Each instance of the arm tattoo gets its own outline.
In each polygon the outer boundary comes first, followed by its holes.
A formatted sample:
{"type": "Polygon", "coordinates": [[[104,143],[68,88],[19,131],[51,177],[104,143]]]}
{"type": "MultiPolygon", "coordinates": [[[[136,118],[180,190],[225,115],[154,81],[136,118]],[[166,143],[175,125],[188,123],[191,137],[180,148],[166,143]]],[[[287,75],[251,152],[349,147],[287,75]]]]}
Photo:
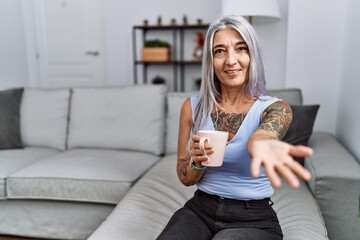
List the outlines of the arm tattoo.
{"type": "Polygon", "coordinates": [[[264,110],[265,115],[263,119],[263,121],[259,128],[262,129],[271,134],[275,133],[278,139],[282,140],[286,133],[292,121],[293,114],[291,109],[289,105],[283,101],[279,101],[272,104],[264,110]]]}
{"type": "Polygon", "coordinates": [[[188,164],[189,163],[185,162],[181,164],[180,167],[180,171],[183,176],[187,176],[187,166],[188,164]]]}
{"type": "Polygon", "coordinates": [[[213,121],[214,128],[219,131],[226,131],[230,133],[235,134],[239,128],[244,119],[246,115],[242,113],[238,114],[234,113],[227,113],[220,110],[219,109],[218,114],[216,112],[211,114],[211,117],[213,121]]]}

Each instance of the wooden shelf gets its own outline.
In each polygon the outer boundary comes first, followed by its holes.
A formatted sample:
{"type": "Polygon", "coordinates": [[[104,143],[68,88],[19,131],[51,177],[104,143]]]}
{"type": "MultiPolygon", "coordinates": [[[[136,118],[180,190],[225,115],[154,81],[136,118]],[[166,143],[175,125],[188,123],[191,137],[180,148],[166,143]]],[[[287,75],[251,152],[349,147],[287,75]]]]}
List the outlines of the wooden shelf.
{"type": "Polygon", "coordinates": [[[186,60],[182,61],[165,61],[167,62],[161,61],[135,61],[135,64],[156,64],[161,65],[172,64],[183,65],[181,64],[188,65],[194,65],[201,64],[201,61],[191,60],[186,60]]]}
{"type": "Polygon", "coordinates": [[[195,24],[193,25],[147,25],[149,26],[142,25],[138,25],[134,26],[134,29],[151,30],[172,30],[191,29],[204,29],[208,28],[209,24],[195,24]]]}
{"type": "Polygon", "coordinates": [[[147,77],[147,73],[149,65],[158,65],[172,68],[173,74],[173,81],[174,91],[185,91],[185,76],[186,66],[193,65],[201,66],[201,61],[193,59],[184,59],[184,36],[186,31],[191,30],[195,30],[206,31],[209,25],[207,24],[191,24],[189,25],[147,25],[149,26],[141,25],[137,25],[133,26],[133,43],[134,77],[134,84],[138,84],[138,71],[138,66],[144,66],[141,68],[139,68],[142,72],[143,77],[141,81],[146,84],[148,80],[147,77]],[[147,38],[146,36],[149,31],[162,31],[164,30],[169,31],[172,36],[172,42],[171,46],[172,52],[170,61],[143,61],[140,59],[138,59],[138,47],[142,48],[144,46],[137,46],[137,39],[140,33],[143,44],[147,38]]]}

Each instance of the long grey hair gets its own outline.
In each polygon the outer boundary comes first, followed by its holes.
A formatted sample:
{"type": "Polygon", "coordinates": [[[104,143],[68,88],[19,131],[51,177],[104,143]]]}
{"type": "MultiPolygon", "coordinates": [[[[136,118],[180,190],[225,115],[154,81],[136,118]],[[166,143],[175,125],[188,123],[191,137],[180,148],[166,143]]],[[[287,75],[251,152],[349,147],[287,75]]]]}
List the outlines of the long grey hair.
{"type": "Polygon", "coordinates": [[[194,123],[192,131],[195,135],[199,129],[204,123],[206,119],[212,111],[214,106],[219,107],[218,101],[221,99],[221,91],[220,82],[214,73],[212,47],[213,49],[213,41],[215,33],[219,30],[227,28],[231,28],[237,31],[241,35],[248,47],[250,56],[249,79],[246,84],[246,92],[251,97],[259,98],[261,96],[266,95],[266,91],[265,84],[266,86],[265,71],[263,61],[261,46],[254,28],[250,25],[246,19],[240,16],[232,15],[228,16],[223,16],[213,22],[209,27],[205,38],[203,58],[202,61],[202,80],[199,95],[199,101],[195,110],[194,123]]]}

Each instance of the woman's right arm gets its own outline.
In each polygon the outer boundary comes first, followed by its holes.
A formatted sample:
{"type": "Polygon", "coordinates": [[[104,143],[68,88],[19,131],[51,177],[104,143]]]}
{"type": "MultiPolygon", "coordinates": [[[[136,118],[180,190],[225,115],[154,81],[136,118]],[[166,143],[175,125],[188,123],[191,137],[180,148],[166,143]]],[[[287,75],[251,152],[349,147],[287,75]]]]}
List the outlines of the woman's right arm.
{"type": "MultiPolygon", "coordinates": [[[[191,168],[190,162],[192,153],[194,156],[199,155],[198,143],[191,143],[191,153],[188,148],[188,144],[190,140],[192,124],[193,120],[192,119],[192,111],[190,97],[183,103],[180,114],[180,119],[178,141],[177,166],[177,172],[179,179],[184,185],[189,186],[196,184],[200,179],[204,171],[195,170],[191,168]]],[[[197,161],[195,166],[201,167],[201,163],[197,161]]],[[[198,141],[198,136],[196,135],[192,138],[198,141]]]]}

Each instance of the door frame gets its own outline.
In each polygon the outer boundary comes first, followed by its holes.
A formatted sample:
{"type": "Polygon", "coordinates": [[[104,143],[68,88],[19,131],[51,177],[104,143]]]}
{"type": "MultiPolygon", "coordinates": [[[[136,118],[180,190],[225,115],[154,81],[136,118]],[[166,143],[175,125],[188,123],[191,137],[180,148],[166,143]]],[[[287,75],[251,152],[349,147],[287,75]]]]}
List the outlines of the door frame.
{"type": "Polygon", "coordinates": [[[26,49],[27,59],[28,81],[30,87],[40,87],[40,83],[39,72],[40,72],[39,65],[37,58],[38,53],[37,46],[35,26],[33,6],[33,0],[22,0],[23,19],[24,27],[24,32],[26,49]]]}

